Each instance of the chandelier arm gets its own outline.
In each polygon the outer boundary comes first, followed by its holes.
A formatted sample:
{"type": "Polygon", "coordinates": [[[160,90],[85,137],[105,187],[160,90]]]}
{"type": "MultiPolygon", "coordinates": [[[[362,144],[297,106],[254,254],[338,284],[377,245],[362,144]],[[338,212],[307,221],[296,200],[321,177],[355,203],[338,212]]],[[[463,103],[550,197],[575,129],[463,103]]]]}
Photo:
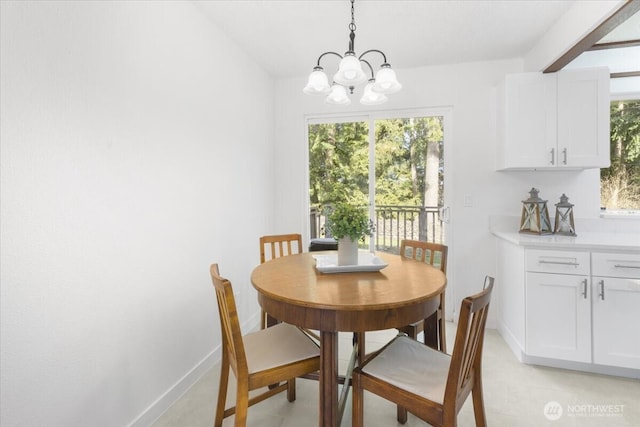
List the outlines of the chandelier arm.
{"type": "Polygon", "coordinates": [[[362,58],[367,54],[372,52],[376,52],[382,55],[384,63],[385,65],[387,62],[386,55],[381,51],[377,49],[371,49],[364,52],[360,55],[358,59],[362,61],[362,58]]]}
{"type": "Polygon", "coordinates": [[[324,53],[320,55],[317,61],[317,65],[318,67],[320,66],[320,62],[323,57],[330,54],[335,55],[342,59],[344,57],[338,53],[331,51],[327,51],[329,52],[324,52],[324,53]]]}
{"type": "Polygon", "coordinates": [[[374,79],[375,77],[373,68],[369,62],[363,59],[360,59],[360,61],[365,63],[369,68],[371,72],[371,79],[374,79]]]}

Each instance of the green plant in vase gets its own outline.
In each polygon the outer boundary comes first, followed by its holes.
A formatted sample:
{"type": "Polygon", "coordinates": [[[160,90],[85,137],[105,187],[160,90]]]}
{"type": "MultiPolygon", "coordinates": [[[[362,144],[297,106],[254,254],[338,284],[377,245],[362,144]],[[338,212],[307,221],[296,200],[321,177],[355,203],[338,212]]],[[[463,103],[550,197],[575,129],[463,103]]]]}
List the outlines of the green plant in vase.
{"type": "Polygon", "coordinates": [[[375,226],[368,216],[367,208],[344,203],[335,205],[333,209],[328,213],[326,227],[333,237],[338,240],[338,265],[357,265],[358,261],[358,240],[364,240],[365,236],[372,235],[375,231],[375,226]]]}

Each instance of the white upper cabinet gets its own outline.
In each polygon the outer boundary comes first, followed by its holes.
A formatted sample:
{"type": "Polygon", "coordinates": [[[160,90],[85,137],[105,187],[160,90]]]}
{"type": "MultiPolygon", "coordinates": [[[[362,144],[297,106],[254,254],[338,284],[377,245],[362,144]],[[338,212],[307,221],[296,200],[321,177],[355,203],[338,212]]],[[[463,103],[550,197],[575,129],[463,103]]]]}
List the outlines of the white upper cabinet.
{"type": "Polygon", "coordinates": [[[562,166],[592,168],[610,167],[610,103],[609,70],[605,67],[588,69],[563,71],[557,73],[558,150],[557,165],[562,166]]]}
{"type": "Polygon", "coordinates": [[[527,73],[507,75],[498,88],[498,137],[497,170],[525,170],[540,169],[546,170],[600,168],[609,166],[609,110],[610,106],[609,87],[609,71],[606,67],[561,71],[555,74],[527,73]]]}
{"type": "Polygon", "coordinates": [[[536,166],[552,166],[551,150],[556,147],[557,135],[557,125],[556,80],[555,75],[538,73],[509,74],[498,88],[498,169],[520,168],[530,169],[536,166]]]}

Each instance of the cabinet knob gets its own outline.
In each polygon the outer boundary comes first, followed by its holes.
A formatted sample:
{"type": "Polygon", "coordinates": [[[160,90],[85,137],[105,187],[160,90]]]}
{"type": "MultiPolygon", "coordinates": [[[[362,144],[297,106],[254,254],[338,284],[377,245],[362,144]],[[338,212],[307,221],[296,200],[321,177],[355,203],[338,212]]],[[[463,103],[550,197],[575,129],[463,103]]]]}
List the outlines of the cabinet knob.
{"type": "Polygon", "coordinates": [[[551,165],[555,165],[555,148],[552,148],[550,151],[551,158],[550,159],[550,163],[551,165]]]}
{"type": "Polygon", "coordinates": [[[562,150],[563,154],[563,165],[567,165],[567,148],[565,148],[562,150]]]}
{"type": "Polygon", "coordinates": [[[585,300],[586,298],[587,300],[587,292],[588,286],[587,288],[588,282],[587,278],[582,281],[583,283],[583,290],[582,294],[585,300]]]}
{"type": "Polygon", "coordinates": [[[602,301],[606,300],[605,299],[604,282],[604,280],[600,280],[599,282],[600,288],[600,293],[599,295],[602,301]]]}

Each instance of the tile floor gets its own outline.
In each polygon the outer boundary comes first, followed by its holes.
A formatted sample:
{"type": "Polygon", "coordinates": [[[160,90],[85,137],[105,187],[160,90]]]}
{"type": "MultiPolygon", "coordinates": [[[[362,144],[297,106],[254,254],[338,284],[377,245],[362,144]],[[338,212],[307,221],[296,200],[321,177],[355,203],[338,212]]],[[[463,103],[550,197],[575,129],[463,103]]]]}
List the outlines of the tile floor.
{"type": "MultiPolygon", "coordinates": [[[[488,425],[492,427],[532,427],[547,426],[596,427],[640,426],[640,381],[636,380],[521,364],[495,330],[486,330],[483,364],[485,403],[488,425]],[[550,420],[545,417],[543,409],[548,402],[558,402],[564,413],[556,420],[550,420]],[[605,408],[605,412],[598,415],[593,408],[596,404],[605,408]]],[[[297,379],[297,400],[292,403],[287,402],[285,393],[275,396],[250,408],[247,425],[258,427],[317,427],[318,401],[318,382],[309,380],[297,379]]],[[[219,375],[219,364],[208,372],[180,399],[154,423],[152,427],[210,427],[213,423],[219,375]]],[[[376,396],[365,392],[365,425],[372,427],[397,426],[394,405],[376,396]]],[[[396,332],[392,330],[367,333],[367,351],[372,351],[392,338],[396,332]]],[[[470,396],[458,416],[458,425],[462,427],[475,425],[470,396]]],[[[341,368],[345,370],[350,352],[351,334],[340,334],[340,348],[341,368]]],[[[455,330],[453,323],[447,326],[448,347],[451,352],[455,330]]],[[[351,426],[350,397],[343,418],[342,426],[351,426]]],[[[428,426],[423,422],[410,414],[406,426],[428,426]]],[[[230,405],[235,395],[235,387],[230,385],[228,401],[230,405]]],[[[225,419],[224,426],[233,426],[233,417],[225,419]]]]}

